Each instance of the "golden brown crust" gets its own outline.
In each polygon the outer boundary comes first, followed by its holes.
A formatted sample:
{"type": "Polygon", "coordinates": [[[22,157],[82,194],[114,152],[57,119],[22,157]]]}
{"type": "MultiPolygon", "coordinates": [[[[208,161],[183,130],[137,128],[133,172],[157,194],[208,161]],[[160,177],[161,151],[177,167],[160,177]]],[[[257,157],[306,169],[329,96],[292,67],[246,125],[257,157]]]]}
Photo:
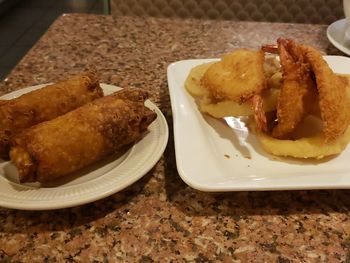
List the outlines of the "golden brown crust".
{"type": "Polygon", "coordinates": [[[32,181],[35,181],[35,174],[36,166],[28,152],[20,146],[16,146],[11,149],[9,154],[12,161],[17,168],[18,174],[22,181],[26,181],[28,182],[32,181]]]}
{"type": "MultiPolygon", "coordinates": [[[[124,100],[119,98],[117,93],[96,100],[66,114],[49,121],[41,123],[26,130],[20,135],[13,140],[13,148],[17,147],[21,147],[27,151],[32,161],[36,166],[35,176],[34,180],[41,182],[50,181],[79,169],[99,160],[115,152],[122,147],[138,140],[142,135],[152,121],[156,118],[156,114],[145,106],[143,100],[147,98],[143,96],[146,93],[138,89],[133,89],[129,98],[131,100],[124,100]],[[140,101],[141,96],[144,98],[140,101]]],[[[33,178],[24,173],[19,175],[21,183],[33,178]]],[[[127,93],[122,92],[121,98],[127,93]]]]}
{"type": "Polygon", "coordinates": [[[117,92],[113,93],[113,97],[125,100],[129,100],[137,102],[142,102],[142,103],[149,97],[149,93],[146,90],[134,88],[126,88],[122,89],[117,92]]]}
{"type": "Polygon", "coordinates": [[[279,52],[283,75],[283,80],[277,106],[277,114],[278,124],[274,128],[272,132],[272,136],[279,139],[287,138],[296,128],[300,122],[304,119],[306,115],[310,113],[311,107],[317,99],[317,91],[314,83],[311,77],[311,72],[309,64],[305,61],[303,52],[300,46],[292,40],[279,38],[278,41],[279,52]]]}
{"type": "Polygon", "coordinates": [[[6,103],[0,103],[0,157],[7,158],[9,149],[9,141],[11,137],[23,129],[44,121],[50,120],[104,95],[100,86],[97,74],[93,72],[89,72],[84,74],[74,76],[68,79],[25,94],[15,99],[7,101],[6,103]]]}
{"type": "Polygon", "coordinates": [[[324,126],[324,133],[326,141],[335,139],[343,134],[347,128],[350,122],[350,98],[348,92],[348,80],[344,77],[335,74],[331,69],[318,51],[311,47],[307,46],[303,46],[303,47],[307,61],[309,62],[314,73],[317,84],[317,88],[319,95],[319,105],[321,116],[324,126]]]}
{"type": "MultiPolygon", "coordinates": [[[[202,113],[206,113],[216,118],[223,118],[229,116],[248,116],[254,114],[251,100],[244,103],[232,100],[225,100],[215,103],[213,103],[209,96],[208,90],[202,85],[201,80],[204,74],[211,65],[216,62],[208,62],[210,63],[201,64],[192,68],[185,82],[185,88],[195,99],[199,109],[202,113]]],[[[264,64],[264,69],[268,68],[269,73],[263,72],[267,75],[270,82],[268,88],[262,91],[261,95],[263,100],[263,109],[258,114],[264,114],[264,111],[268,112],[276,109],[277,98],[279,93],[280,81],[282,78],[279,74],[275,74],[278,68],[272,58],[268,58],[268,62],[264,64]]],[[[253,101],[254,94],[251,99],[253,101]]]]}
{"type": "Polygon", "coordinates": [[[242,103],[250,99],[253,95],[261,92],[266,86],[266,82],[264,72],[264,52],[245,49],[239,49],[222,57],[221,61],[215,63],[210,66],[204,74],[201,81],[202,84],[209,92],[210,97],[213,103],[227,100],[231,100],[242,103]]]}

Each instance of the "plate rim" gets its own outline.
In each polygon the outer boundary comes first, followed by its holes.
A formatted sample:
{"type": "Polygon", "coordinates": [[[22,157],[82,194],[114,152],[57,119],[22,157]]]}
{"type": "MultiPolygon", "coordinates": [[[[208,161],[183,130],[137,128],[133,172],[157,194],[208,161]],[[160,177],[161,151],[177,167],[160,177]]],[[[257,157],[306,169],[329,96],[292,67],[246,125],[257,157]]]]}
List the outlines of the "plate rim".
{"type": "Polygon", "coordinates": [[[338,24],[342,24],[347,21],[346,20],[345,18],[341,19],[340,19],[332,23],[327,27],[326,34],[328,39],[334,47],[335,47],[342,52],[347,55],[350,55],[350,49],[344,46],[338,41],[333,37],[332,33],[332,29],[338,24]]]}
{"type": "MultiPolygon", "coordinates": [[[[169,136],[169,131],[166,119],[161,110],[152,102],[149,99],[145,102],[146,106],[157,112],[157,119],[150,125],[159,126],[155,132],[160,134],[159,138],[152,145],[157,151],[149,154],[143,157],[143,166],[138,166],[135,170],[135,175],[127,178],[122,185],[113,185],[113,181],[110,185],[112,186],[107,189],[95,189],[84,195],[79,198],[69,195],[67,200],[63,195],[59,201],[53,199],[45,200],[31,200],[27,202],[22,198],[26,195],[20,194],[21,198],[12,197],[12,201],[0,192],[0,207],[24,210],[34,210],[38,211],[43,210],[53,210],[78,206],[96,201],[102,199],[118,192],[126,188],[140,179],[144,176],[157,164],[164,152],[168,142],[169,136]]],[[[0,98],[1,99],[7,99],[19,96],[32,90],[40,88],[50,84],[51,83],[45,83],[27,87],[4,94],[0,98]]],[[[127,163],[130,155],[134,154],[135,148],[141,142],[145,139],[144,137],[141,141],[135,144],[127,151],[131,151],[122,162],[103,174],[103,177],[107,176],[126,162],[127,163]]],[[[101,175],[91,180],[73,185],[68,185],[62,188],[63,191],[76,188],[80,185],[84,186],[87,184],[92,183],[102,176],[101,175]]],[[[112,89],[112,92],[123,89],[119,87],[111,84],[101,83],[100,84],[105,93],[107,89],[112,89]]],[[[48,191],[56,188],[40,188],[36,190],[43,192],[48,191]]],[[[2,178],[0,184],[8,183],[8,188],[12,182],[2,178]]],[[[114,182],[118,182],[117,178],[114,182]]],[[[79,193],[75,195],[79,197],[79,193]]]]}
{"type": "MultiPolygon", "coordinates": [[[[336,182],[331,185],[320,182],[312,185],[306,184],[302,186],[293,184],[289,185],[286,185],[281,182],[276,182],[276,184],[268,186],[264,185],[260,186],[255,184],[250,187],[245,184],[239,185],[232,187],[213,185],[208,187],[208,184],[199,181],[195,179],[188,174],[187,167],[182,163],[179,149],[181,144],[179,137],[180,137],[178,130],[179,123],[178,113],[179,109],[177,104],[181,98],[177,97],[177,90],[183,89],[179,92],[182,92],[184,97],[191,97],[184,89],[182,82],[180,87],[176,86],[178,82],[173,75],[173,71],[178,67],[182,67],[187,69],[187,65],[183,64],[184,63],[205,63],[218,60],[218,58],[208,58],[206,59],[189,59],[176,61],[170,64],[167,69],[168,85],[172,108],[173,116],[174,143],[175,147],[175,154],[177,169],[180,176],[186,184],[195,189],[206,192],[221,192],[244,191],[254,191],[299,190],[331,189],[350,189],[350,181],[346,185],[336,182]]],[[[343,59],[350,62],[350,58],[343,56],[323,56],[330,61],[339,59],[343,59]]],[[[317,170],[313,175],[317,175],[317,170]]],[[[194,67],[194,64],[190,69],[194,67]]],[[[217,171],[218,174],[221,171],[217,171]]]]}

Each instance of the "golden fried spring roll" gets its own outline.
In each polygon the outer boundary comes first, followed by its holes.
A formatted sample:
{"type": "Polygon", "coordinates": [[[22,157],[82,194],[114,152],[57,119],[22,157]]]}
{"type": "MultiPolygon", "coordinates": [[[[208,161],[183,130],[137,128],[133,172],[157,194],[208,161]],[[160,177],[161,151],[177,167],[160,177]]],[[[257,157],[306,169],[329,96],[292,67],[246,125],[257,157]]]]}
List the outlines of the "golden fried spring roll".
{"type": "Polygon", "coordinates": [[[46,122],[41,123],[26,130],[21,134],[13,139],[10,154],[11,161],[17,166],[20,182],[32,182],[34,181],[45,182],[54,180],[102,159],[116,152],[123,147],[136,141],[142,137],[148,126],[157,116],[153,111],[144,106],[144,101],[147,97],[144,91],[137,89],[130,89],[130,94],[128,94],[126,89],[121,92],[117,92],[113,94],[96,100],[57,118],[46,122]]]}
{"type": "Polygon", "coordinates": [[[44,121],[50,120],[56,117],[66,113],[83,105],[95,99],[103,96],[103,92],[99,84],[99,80],[96,74],[92,72],[74,76],[68,79],[28,93],[14,99],[6,101],[0,101],[0,158],[8,158],[9,146],[9,141],[12,136],[19,133],[24,129],[44,121]]]}

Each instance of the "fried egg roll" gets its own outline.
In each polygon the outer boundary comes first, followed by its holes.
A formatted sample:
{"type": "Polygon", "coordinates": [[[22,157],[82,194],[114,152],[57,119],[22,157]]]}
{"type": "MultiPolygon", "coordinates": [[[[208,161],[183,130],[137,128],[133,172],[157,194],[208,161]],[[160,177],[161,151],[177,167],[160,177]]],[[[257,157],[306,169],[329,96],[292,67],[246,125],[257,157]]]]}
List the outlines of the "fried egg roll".
{"type": "Polygon", "coordinates": [[[139,89],[126,89],[96,100],[50,121],[44,122],[27,129],[21,134],[13,138],[10,153],[10,158],[17,168],[20,182],[46,182],[54,180],[91,164],[117,152],[122,148],[138,140],[142,137],[148,126],[157,117],[156,113],[146,107],[143,102],[147,99],[147,93],[139,89]]]}
{"type": "Polygon", "coordinates": [[[56,117],[66,113],[83,105],[95,99],[103,96],[103,92],[99,84],[99,80],[96,74],[92,72],[88,72],[84,74],[77,75],[51,85],[46,86],[40,89],[32,91],[12,100],[4,100],[0,101],[0,158],[8,158],[10,138],[24,129],[44,121],[50,120],[56,117]]]}

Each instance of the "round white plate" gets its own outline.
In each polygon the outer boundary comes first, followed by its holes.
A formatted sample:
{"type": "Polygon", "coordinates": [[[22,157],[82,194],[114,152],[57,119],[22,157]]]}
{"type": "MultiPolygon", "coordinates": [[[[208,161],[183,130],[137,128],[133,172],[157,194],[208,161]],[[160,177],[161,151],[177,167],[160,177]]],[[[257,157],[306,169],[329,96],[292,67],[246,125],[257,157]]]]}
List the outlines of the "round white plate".
{"type": "Polygon", "coordinates": [[[345,40],[346,19],[342,19],[335,22],[328,26],[327,31],[327,37],[330,42],[338,49],[344,53],[348,55],[350,55],[350,40],[345,40]]]}
{"type": "MultiPolygon", "coordinates": [[[[111,195],[127,187],[145,175],[157,162],[163,153],[165,149],[168,139],[168,128],[166,120],[162,113],[155,104],[148,100],[144,104],[157,113],[157,118],[148,128],[149,132],[122,155],[113,157],[83,169],[76,173],[56,182],[48,184],[31,183],[27,184],[22,184],[18,183],[17,171],[11,163],[0,159],[0,206],[10,208],[29,210],[46,210],[64,208],[85,204],[111,195]]],[[[43,87],[48,84],[44,84],[26,88],[4,95],[0,99],[11,99],[33,90],[43,87]]],[[[100,84],[106,95],[121,89],[115,86],[104,84],[100,84]]]]}

